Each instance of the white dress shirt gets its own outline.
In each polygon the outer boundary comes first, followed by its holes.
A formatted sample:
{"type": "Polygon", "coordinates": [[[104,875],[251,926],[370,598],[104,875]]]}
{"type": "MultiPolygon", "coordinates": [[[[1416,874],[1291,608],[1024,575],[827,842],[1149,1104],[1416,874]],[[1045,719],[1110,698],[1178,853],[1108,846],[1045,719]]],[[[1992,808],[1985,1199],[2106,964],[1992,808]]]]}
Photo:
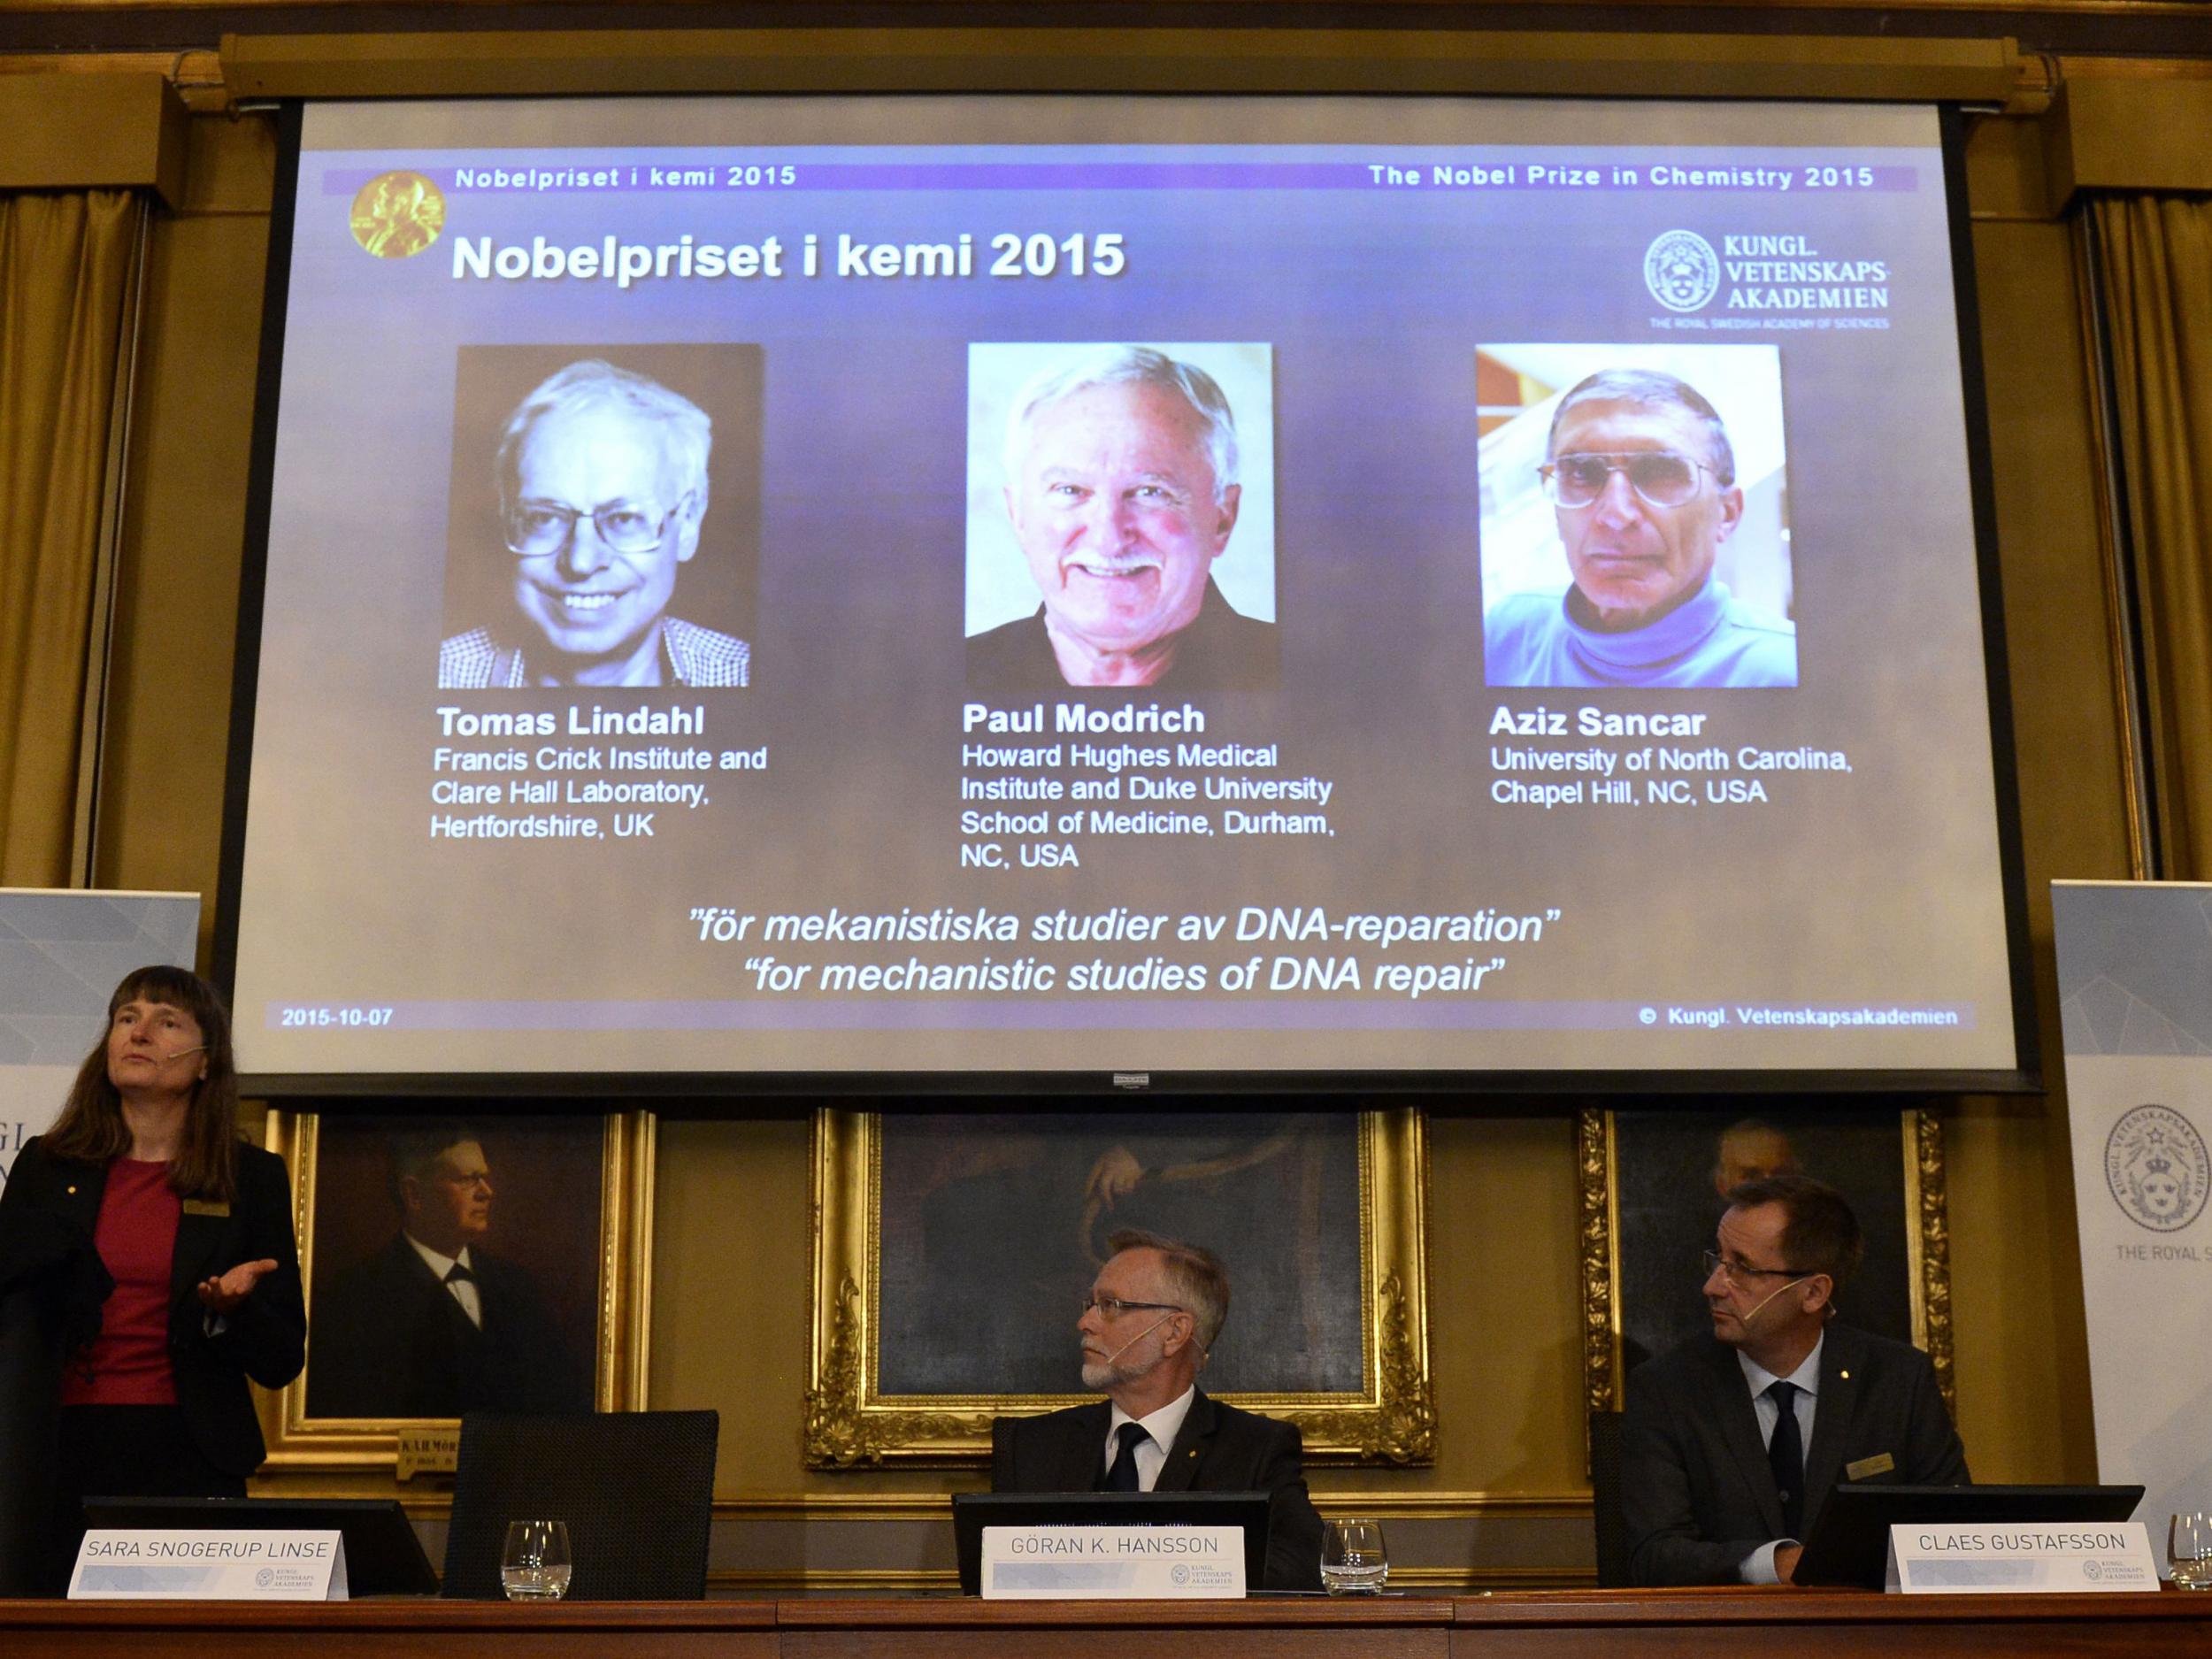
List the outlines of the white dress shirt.
{"type": "Polygon", "coordinates": [[[445,1256],[407,1233],[406,1240],[459,1305],[471,1322],[480,1329],[482,1325],[482,1311],[478,1286],[472,1279],[449,1280],[447,1275],[456,1264],[472,1272],[468,1247],[465,1245],[457,1257],[445,1256]]]}
{"type": "Polygon", "coordinates": [[[1138,1422],[1150,1438],[1139,1441],[1134,1453],[1140,1491],[1153,1491],[1167,1455],[1194,1399],[1194,1385],[1172,1402],[1143,1418],[1131,1418],[1117,1402],[1111,1409],[1102,1471],[1110,1471],[1119,1454],[1119,1430],[1125,1423],[1138,1422]]]}
{"type": "MultiPolygon", "coordinates": [[[[1800,1443],[1809,1461],[1819,1379],[1820,1360],[1824,1344],[1824,1332],[1798,1368],[1784,1379],[1766,1371],[1739,1348],[1736,1355],[1750,1391],[1763,1444],[1770,1447],[1779,1418],[1779,1407],[1765,1392],[1777,1381],[1787,1380],[1798,1388],[1792,1402],[1800,1431],[1800,1443]]],[[[1798,1539],[1781,1539],[1766,1542],[1739,1563],[1741,1581],[1750,1584],[1775,1584],[1780,1582],[1773,1557],[1780,1545],[1801,1543],[1798,1539]]]]}

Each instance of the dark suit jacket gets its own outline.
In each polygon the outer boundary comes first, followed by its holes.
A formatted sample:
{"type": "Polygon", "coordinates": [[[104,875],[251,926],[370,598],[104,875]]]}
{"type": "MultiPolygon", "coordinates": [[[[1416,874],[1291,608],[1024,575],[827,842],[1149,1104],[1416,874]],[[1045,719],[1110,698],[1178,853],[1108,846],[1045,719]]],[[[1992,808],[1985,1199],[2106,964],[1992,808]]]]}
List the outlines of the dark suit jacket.
{"type": "MultiPolygon", "coordinates": [[[[1318,1588],[1322,1523],[1311,1502],[1302,1474],[1301,1434],[1294,1426],[1222,1403],[1197,1390],[1173,1446],[1168,1448],[1156,1491],[1264,1491],[1271,1495],[1264,1587],[1273,1589],[1318,1588]]],[[[1087,1492],[1094,1489],[1102,1470],[1111,1405],[1102,1402],[1027,1418],[998,1417],[994,1423],[993,1491],[1022,1493],[1087,1492]]]]}
{"type": "MultiPolygon", "coordinates": [[[[1639,1368],[1630,1377],[1621,1449],[1621,1493],[1633,1581],[1642,1586],[1737,1583],[1742,1560],[1765,1543],[1785,1537],[1781,1507],[1746,1379],[1734,1350],[1710,1340],[1691,1343],[1639,1368]]],[[[1864,1479],[1886,1484],[1963,1485],[1970,1477],[1928,1356],[1909,1346],[1832,1323],[1825,1333],[1812,1439],[1806,1455],[1805,1532],[1847,1465],[1887,1454],[1894,1466],[1864,1479]]]]}
{"type": "MultiPolygon", "coordinates": [[[[246,1379],[279,1388],[298,1374],[303,1356],[304,1316],[287,1171],[275,1156],[242,1143],[237,1149],[237,1196],[226,1215],[185,1214],[180,1217],[172,1263],[168,1323],[170,1358],[180,1412],[196,1448],[217,1468],[242,1479],[261,1464],[265,1450],[246,1379]],[[265,1256],[280,1263],[211,1337],[195,1288],[201,1280],[265,1256]]],[[[61,1374],[66,1355],[99,1333],[102,1306],[114,1287],[93,1245],[108,1169],[56,1160],[35,1137],[19,1154],[0,1199],[0,1417],[7,1425],[0,1448],[0,1494],[35,1494],[37,1511],[0,1502],[0,1547],[18,1546],[35,1528],[42,1538],[50,1497],[61,1374]]]]}
{"type": "MultiPolygon", "coordinates": [[[[1210,580],[1198,617],[1184,633],[1172,664],[1153,688],[1170,688],[1180,692],[1274,688],[1279,673],[1276,626],[1238,613],[1210,580]]],[[[1034,693],[1064,690],[1067,685],[1047,630],[1042,606],[1036,612],[971,637],[966,642],[966,681],[970,690],[1034,693]]]]}
{"type": "Polygon", "coordinates": [[[530,1270],[472,1245],[469,1256],[484,1319],[480,1330],[403,1234],[396,1234],[383,1249],[318,1285],[308,1377],[308,1412],[313,1417],[452,1417],[471,1410],[541,1411],[588,1410],[592,1406],[591,1372],[574,1359],[530,1270]]]}

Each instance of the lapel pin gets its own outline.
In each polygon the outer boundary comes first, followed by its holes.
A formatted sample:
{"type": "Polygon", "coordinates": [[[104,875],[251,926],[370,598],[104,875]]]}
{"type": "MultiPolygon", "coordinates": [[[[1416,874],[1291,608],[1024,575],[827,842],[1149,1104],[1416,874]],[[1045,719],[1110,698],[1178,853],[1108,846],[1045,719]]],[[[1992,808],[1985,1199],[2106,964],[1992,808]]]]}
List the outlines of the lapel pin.
{"type": "Polygon", "coordinates": [[[1196,1457],[1198,1454],[1196,1448],[1193,1448],[1187,1450],[1187,1455],[1193,1458],[1196,1457]]]}
{"type": "Polygon", "coordinates": [[[1843,1369],[1839,1371],[1839,1378],[1843,1380],[1848,1380],[1850,1377],[1850,1371],[1847,1369],[1843,1369]]]}
{"type": "Polygon", "coordinates": [[[75,1195],[79,1188],[73,1184],[68,1187],[66,1190],[68,1195],[75,1195]]]}

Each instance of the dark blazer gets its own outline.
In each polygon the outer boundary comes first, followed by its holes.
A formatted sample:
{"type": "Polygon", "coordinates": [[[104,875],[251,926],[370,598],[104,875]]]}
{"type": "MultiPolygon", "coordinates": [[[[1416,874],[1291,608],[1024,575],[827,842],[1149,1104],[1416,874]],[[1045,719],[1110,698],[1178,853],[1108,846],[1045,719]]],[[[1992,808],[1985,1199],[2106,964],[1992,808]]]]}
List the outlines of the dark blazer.
{"type": "MultiPolygon", "coordinates": [[[[1174,661],[1155,686],[1180,692],[1273,689],[1279,672],[1276,626],[1238,613],[1210,580],[1197,618],[1183,634],[1174,661]]],[[[1067,683],[1048,636],[1042,606],[1034,613],[971,637],[966,643],[966,683],[974,691],[1038,693],[1064,691],[1067,683]]]]}
{"type": "MultiPolygon", "coordinates": [[[[1219,1402],[1197,1390],[1174,1443],[1168,1450],[1155,1488],[1158,1491],[1265,1491],[1271,1495],[1264,1588],[1318,1589],[1322,1525],[1302,1477],[1301,1434],[1295,1426],[1219,1402]]],[[[1104,1401],[1033,1417],[994,1419],[992,1490],[1019,1493],[1086,1492],[1094,1489],[1102,1471],[1111,1403],[1104,1401]]]]}
{"type": "MultiPolygon", "coordinates": [[[[241,1142],[237,1149],[237,1197],[225,1214],[184,1213],[180,1221],[172,1264],[168,1322],[170,1358],[180,1414],[197,1449],[217,1468],[242,1479],[261,1464],[265,1450],[246,1379],[279,1388],[299,1373],[303,1357],[304,1314],[287,1172],[280,1158],[241,1142]],[[211,1337],[196,1286],[242,1263],[266,1257],[280,1263],[211,1337]]],[[[102,1307],[114,1286],[93,1245],[107,1167],[57,1160],[35,1137],[20,1149],[0,1197],[0,1417],[9,1427],[0,1448],[0,1491],[19,1491],[33,1482],[42,1507],[50,1489],[60,1381],[65,1356],[99,1333],[102,1307]]],[[[0,1517],[0,1540],[17,1541],[16,1525],[43,1527],[45,1516],[0,1517]]]]}
{"type": "Polygon", "coordinates": [[[308,1379],[308,1411],[313,1417],[452,1417],[471,1410],[548,1411],[591,1409],[592,1373],[572,1356],[530,1270],[472,1245],[469,1256],[484,1322],[480,1330],[403,1234],[396,1234],[381,1250],[318,1285],[308,1379]]]}
{"type": "MultiPolygon", "coordinates": [[[[1710,1340],[1692,1342],[1632,1372],[1621,1443],[1621,1491],[1632,1578],[1639,1586],[1737,1583],[1742,1561],[1763,1544],[1785,1537],[1782,1511],[1748,1387],[1734,1349],[1710,1340]]],[[[1804,1531],[1809,1535],[1818,1510],[1849,1464],[1886,1455],[1893,1466],[1862,1478],[1871,1484],[1968,1485],[1967,1463],[1926,1356],[1912,1347],[1832,1323],[1825,1333],[1811,1442],[1807,1449],[1804,1531]]]]}

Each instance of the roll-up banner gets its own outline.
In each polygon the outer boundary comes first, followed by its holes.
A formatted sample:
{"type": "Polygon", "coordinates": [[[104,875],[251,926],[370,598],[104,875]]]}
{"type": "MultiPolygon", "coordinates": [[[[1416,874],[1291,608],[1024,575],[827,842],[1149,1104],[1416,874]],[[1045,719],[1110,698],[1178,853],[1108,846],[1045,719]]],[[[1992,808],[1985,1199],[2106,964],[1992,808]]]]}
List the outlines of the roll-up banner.
{"type": "Polygon", "coordinates": [[[2212,1164],[2212,884],[2055,882],[2053,889],[2065,1062],[2101,1480],[2143,1483],[2147,1494],[2138,1512],[2160,1546],[2171,1512],[2212,1508],[2212,1221],[2205,1217],[2212,1164]]]}
{"type": "Polygon", "coordinates": [[[0,888],[0,1185],[4,1185],[19,1147],[52,1123],[80,1064],[104,1027],[109,996],[126,973],[150,963],[192,966],[201,911],[198,894],[0,888]]]}

